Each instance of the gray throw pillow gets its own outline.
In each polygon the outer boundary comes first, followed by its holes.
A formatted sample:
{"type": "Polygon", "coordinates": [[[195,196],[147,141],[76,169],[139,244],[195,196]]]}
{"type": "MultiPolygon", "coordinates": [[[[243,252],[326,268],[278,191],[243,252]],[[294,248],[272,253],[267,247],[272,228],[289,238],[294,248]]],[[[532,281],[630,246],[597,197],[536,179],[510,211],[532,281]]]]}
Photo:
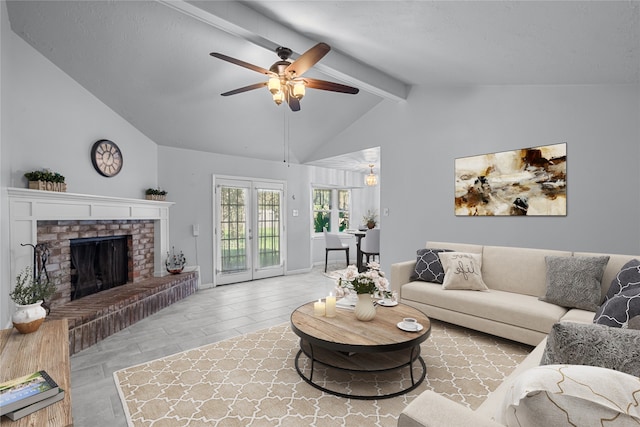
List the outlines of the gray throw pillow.
{"type": "Polygon", "coordinates": [[[585,324],[569,322],[557,322],[553,327],[547,339],[547,343],[540,365],[559,364],[567,364],[596,366],[615,370],[636,376],[640,376],[640,330],[613,328],[607,326],[595,324],[585,324]]]}
{"type": "Polygon", "coordinates": [[[417,250],[417,258],[415,267],[410,279],[413,281],[417,280],[442,284],[444,277],[444,270],[440,258],[438,257],[438,253],[445,252],[452,252],[451,250],[445,249],[433,249],[429,248],[427,249],[421,249],[417,250]]]}
{"type": "Polygon", "coordinates": [[[640,290],[640,260],[636,259],[632,259],[623,266],[611,283],[606,295],[605,301],[611,298],[617,294],[628,289],[633,288],[640,290]]]}
{"type": "Polygon", "coordinates": [[[547,271],[546,277],[547,285],[546,294],[538,299],[558,305],[563,307],[576,308],[592,311],[596,311],[600,304],[601,296],[601,280],[610,256],[584,257],[573,256],[567,257],[545,256],[547,271]]]}
{"type": "Polygon", "coordinates": [[[601,324],[613,327],[623,328],[627,328],[630,319],[636,316],[640,315],[640,288],[629,288],[608,299],[598,308],[594,317],[594,323],[601,324]]]}

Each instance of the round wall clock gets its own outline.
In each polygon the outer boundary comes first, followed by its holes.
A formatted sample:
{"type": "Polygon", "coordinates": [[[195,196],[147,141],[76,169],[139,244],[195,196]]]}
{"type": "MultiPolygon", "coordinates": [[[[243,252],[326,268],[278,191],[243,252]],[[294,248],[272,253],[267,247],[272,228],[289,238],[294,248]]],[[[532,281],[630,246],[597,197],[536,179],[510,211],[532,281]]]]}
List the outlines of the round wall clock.
{"type": "Polygon", "coordinates": [[[96,142],[94,144],[91,151],[91,158],[93,165],[97,172],[106,177],[112,177],[119,173],[123,165],[123,156],[118,146],[114,142],[104,139],[96,142]]]}

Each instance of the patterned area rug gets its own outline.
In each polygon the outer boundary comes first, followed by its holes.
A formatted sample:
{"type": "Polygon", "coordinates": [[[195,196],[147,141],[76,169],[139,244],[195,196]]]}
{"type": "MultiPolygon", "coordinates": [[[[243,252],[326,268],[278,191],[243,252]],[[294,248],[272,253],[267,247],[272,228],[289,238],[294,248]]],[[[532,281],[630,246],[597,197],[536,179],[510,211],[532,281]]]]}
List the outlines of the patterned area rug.
{"type": "MultiPolygon", "coordinates": [[[[407,394],[389,399],[361,400],[342,398],[321,392],[304,382],[295,370],[294,360],[299,348],[299,338],[291,331],[288,323],[190,350],[115,372],[114,377],[130,426],[174,427],[179,426],[360,426],[395,426],[401,410],[422,391],[431,389],[474,410],[528,354],[530,347],[433,320],[431,337],[420,347],[427,366],[427,377],[419,387],[407,394]]],[[[346,379],[328,370],[322,370],[313,375],[325,375],[324,381],[339,385],[346,379]]],[[[406,368],[395,373],[401,378],[388,382],[406,381],[409,373],[406,368]]],[[[347,390],[349,382],[342,384],[347,390]]]]}

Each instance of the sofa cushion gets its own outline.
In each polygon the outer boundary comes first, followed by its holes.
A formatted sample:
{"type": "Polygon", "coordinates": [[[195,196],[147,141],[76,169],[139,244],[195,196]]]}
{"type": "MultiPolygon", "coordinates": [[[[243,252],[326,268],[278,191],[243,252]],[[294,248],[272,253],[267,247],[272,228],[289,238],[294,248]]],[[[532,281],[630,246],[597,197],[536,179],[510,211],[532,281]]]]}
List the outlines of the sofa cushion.
{"type": "Polygon", "coordinates": [[[544,294],[546,290],[546,256],[561,256],[570,257],[572,253],[568,251],[492,246],[484,246],[483,253],[482,273],[484,281],[490,289],[514,292],[538,297],[544,294]]]}
{"type": "Polygon", "coordinates": [[[597,310],[593,322],[612,327],[627,328],[629,320],[634,317],[640,315],[640,287],[635,288],[628,288],[625,290],[604,301],[602,305],[597,310]]]}
{"type": "Polygon", "coordinates": [[[439,249],[427,248],[417,250],[417,259],[413,274],[411,276],[411,281],[417,280],[442,284],[444,277],[444,270],[440,258],[438,257],[438,253],[452,250],[446,249],[439,249]]]}
{"type": "Polygon", "coordinates": [[[609,425],[613,426],[636,425],[640,422],[640,412],[637,402],[637,396],[640,389],[640,378],[598,367],[573,365],[547,365],[529,369],[516,378],[506,395],[501,409],[502,413],[499,421],[508,426],[596,426],[609,425]]]}
{"type": "Polygon", "coordinates": [[[456,290],[476,290],[480,291],[488,289],[482,278],[481,270],[482,262],[482,255],[462,252],[441,252],[437,254],[441,259],[445,274],[442,289],[456,290]]]}
{"type": "Polygon", "coordinates": [[[601,298],[601,281],[604,270],[609,259],[609,256],[587,257],[566,257],[546,256],[547,287],[546,293],[540,298],[544,301],[571,308],[577,308],[594,311],[599,307],[601,298]]]}
{"type": "Polygon", "coordinates": [[[628,321],[628,329],[640,330],[640,316],[635,316],[628,321]]]}
{"type": "Polygon", "coordinates": [[[605,300],[607,300],[624,291],[635,288],[640,292],[640,260],[636,259],[633,259],[628,262],[620,269],[611,283],[607,292],[605,300]]]}
{"type": "MultiPolygon", "coordinates": [[[[536,297],[509,292],[490,290],[486,292],[469,292],[465,290],[444,290],[441,285],[423,282],[410,282],[402,287],[401,296],[403,300],[420,302],[454,312],[460,312],[472,316],[536,331],[547,334],[555,323],[567,312],[565,308],[538,300],[536,297]]],[[[424,313],[430,315],[428,311],[424,313]]]]}
{"type": "Polygon", "coordinates": [[[588,324],[568,322],[557,322],[552,328],[547,338],[547,343],[541,361],[541,365],[554,364],[568,364],[597,366],[631,374],[640,377],[640,332],[636,330],[615,328],[597,324],[588,324]]]}

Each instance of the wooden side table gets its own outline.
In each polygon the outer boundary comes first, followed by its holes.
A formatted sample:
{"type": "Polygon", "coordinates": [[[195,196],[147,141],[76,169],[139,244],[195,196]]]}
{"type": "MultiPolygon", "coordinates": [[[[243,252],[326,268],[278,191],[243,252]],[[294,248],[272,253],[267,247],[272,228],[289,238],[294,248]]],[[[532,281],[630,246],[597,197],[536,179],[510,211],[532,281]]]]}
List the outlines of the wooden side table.
{"type": "Polygon", "coordinates": [[[41,426],[54,427],[64,427],[73,425],[71,405],[71,393],[68,324],[66,319],[59,320],[45,321],[36,332],[29,334],[19,334],[15,328],[0,330],[0,383],[44,369],[65,392],[64,399],[49,406],[24,417],[14,422],[4,416],[0,420],[0,426],[5,427],[41,426]]]}

